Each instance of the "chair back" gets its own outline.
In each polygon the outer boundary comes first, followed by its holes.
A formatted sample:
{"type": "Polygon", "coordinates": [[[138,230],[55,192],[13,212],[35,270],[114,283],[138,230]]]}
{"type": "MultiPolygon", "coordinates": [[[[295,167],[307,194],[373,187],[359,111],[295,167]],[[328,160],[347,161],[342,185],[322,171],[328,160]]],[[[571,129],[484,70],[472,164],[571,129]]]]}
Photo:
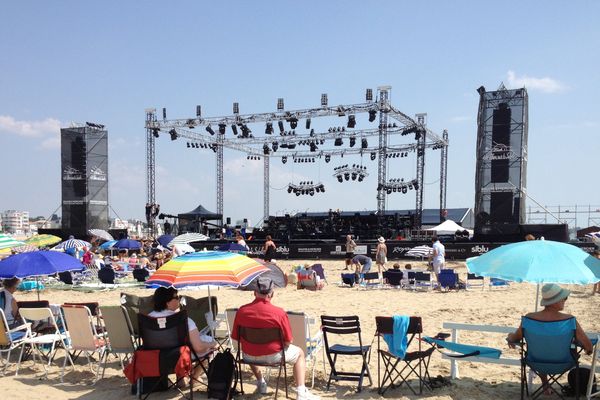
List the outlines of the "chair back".
{"type": "Polygon", "coordinates": [[[73,306],[84,306],[88,308],[92,316],[98,316],[99,314],[99,303],[97,302],[66,302],[68,303],[64,303],[64,305],[73,306]]]}
{"type": "MultiPolygon", "coordinates": [[[[186,311],[189,318],[193,320],[199,331],[207,327],[206,313],[210,312],[209,305],[209,297],[196,298],[185,295],[182,296],[181,309],[186,311]]],[[[216,296],[211,296],[210,304],[212,305],[212,315],[217,315],[218,311],[218,302],[216,296]]]]}
{"type": "Polygon", "coordinates": [[[11,337],[9,333],[9,329],[5,314],[3,309],[0,308],[0,347],[10,346],[11,342],[12,342],[11,337]]]}
{"type": "Polygon", "coordinates": [[[395,286],[400,286],[402,281],[403,275],[403,271],[390,269],[383,273],[384,278],[387,279],[387,283],[390,285],[395,286]]]}
{"type": "Polygon", "coordinates": [[[135,347],[133,337],[133,329],[129,320],[127,312],[123,306],[102,306],[101,310],[111,350],[114,353],[134,353],[135,347]]]}
{"type": "Polygon", "coordinates": [[[68,330],[68,332],[70,339],[70,345],[72,349],[77,350],[93,351],[98,348],[97,333],[92,320],[92,315],[90,311],[86,306],[78,305],[65,305],[62,306],[62,310],[68,330]]]}
{"type": "Polygon", "coordinates": [[[316,272],[317,271],[301,269],[297,274],[298,280],[298,285],[302,288],[315,288],[316,286],[316,276],[317,276],[316,272]]]}
{"type": "Polygon", "coordinates": [[[139,337],[138,314],[149,314],[153,309],[153,296],[140,296],[124,293],[120,294],[121,305],[125,307],[132,325],[135,335],[139,337]]]}
{"type": "Polygon", "coordinates": [[[542,373],[551,374],[561,373],[571,368],[576,365],[576,358],[573,352],[572,345],[575,339],[576,323],[575,317],[559,321],[539,321],[526,317],[522,317],[522,324],[523,337],[526,344],[525,362],[535,370],[542,373]]]}
{"type": "MultiPolygon", "coordinates": [[[[375,316],[376,324],[376,335],[392,334],[394,333],[393,328],[394,323],[393,321],[393,317],[375,316]]],[[[407,334],[421,334],[423,331],[422,325],[422,321],[421,317],[411,316],[410,319],[409,325],[407,329],[407,334]]]]}
{"type": "Polygon", "coordinates": [[[321,315],[321,329],[323,333],[323,339],[326,350],[330,348],[330,335],[355,335],[361,348],[363,346],[359,316],[329,316],[321,315]]]}
{"type": "Polygon", "coordinates": [[[458,283],[458,277],[454,270],[450,269],[442,269],[438,277],[439,283],[443,288],[455,288],[458,283]]]}
{"type": "Polygon", "coordinates": [[[304,312],[294,312],[288,311],[287,313],[290,324],[291,331],[293,339],[291,343],[298,347],[303,351],[305,355],[309,355],[309,350],[307,345],[307,341],[310,340],[310,335],[308,331],[307,326],[306,316],[304,312]]]}
{"type": "Polygon", "coordinates": [[[138,314],[138,318],[139,332],[143,347],[147,350],[152,349],[171,349],[177,347],[183,346],[188,344],[188,327],[187,314],[184,310],[166,317],[152,317],[142,314],[138,314]]]}
{"type": "Polygon", "coordinates": [[[316,272],[317,276],[324,281],[326,281],[325,273],[322,264],[314,264],[313,266],[312,264],[312,269],[316,272]]]}
{"type": "Polygon", "coordinates": [[[21,316],[25,322],[36,322],[41,321],[48,322],[51,328],[53,328],[56,335],[60,333],[55,317],[50,308],[20,308],[19,312],[21,316]]]}
{"type": "Polygon", "coordinates": [[[101,283],[108,284],[114,284],[115,278],[115,271],[111,268],[101,268],[98,272],[98,279],[99,279],[101,283]]]}
{"type": "MultiPolygon", "coordinates": [[[[243,352],[244,343],[247,343],[257,345],[263,345],[274,342],[279,344],[281,355],[282,355],[281,364],[285,364],[285,354],[284,350],[285,348],[282,331],[279,327],[261,328],[251,328],[238,325],[239,343],[237,354],[238,361],[243,359],[241,355],[243,352]]],[[[280,361],[272,364],[279,365],[280,361]]]]}
{"type": "Polygon", "coordinates": [[[38,300],[36,301],[17,301],[17,305],[19,309],[24,308],[49,308],[50,306],[49,301],[47,300],[38,300]]]}

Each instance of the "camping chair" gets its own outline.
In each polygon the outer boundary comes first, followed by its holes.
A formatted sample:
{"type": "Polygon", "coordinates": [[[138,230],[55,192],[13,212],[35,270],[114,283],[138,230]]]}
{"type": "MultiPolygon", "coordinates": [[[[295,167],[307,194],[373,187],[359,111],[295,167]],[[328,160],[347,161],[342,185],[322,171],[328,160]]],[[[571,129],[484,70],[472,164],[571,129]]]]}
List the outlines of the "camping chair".
{"type": "Polygon", "coordinates": [[[229,346],[234,352],[237,351],[237,341],[233,341],[231,338],[235,319],[238,308],[229,308],[225,310],[226,321],[229,339],[229,346]]]}
{"type": "Polygon", "coordinates": [[[416,271],[415,274],[414,279],[414,283],[413,288],[416,289],[424,288],[425,290],[433,289],[434,285],[434,283],[432,280],[432,274],[428,272],[422,272],[416,271]]]}
{"type": "MultiPolygon", "coordinates": [[[[67,351],[78,351],[84,353],[90,367],[95,373],[94,385],[97,382],[103,358],[107,357],[107,343],[97,332],[91,311],[86,306],[80,305],[68,305],[66,304],[62,306],[62,310],[68,330],[67,351]],[[90,356],[98,352],[98,359],[95,371],[90,356]]],[[[61,374],[61,380],[64,375],[67,361],[67,357],[65,357],[61,374]]]]}
{"type": "MultiPolygon", "coordinates": [[[[47,378],[50,365],[56,354],[59,347],[65,349],[65,356],[74,368],[73,362],[67,348],[65,341],[67,337],[66,333],[61,333],[55,318],[50,308],[22,308],[18,311],[25,322],[42,323],[48,324],[49,333],[26,338],[23,343],[31,346],[34,365],[36,362],[36,352],[41,358],[47,358],[48,362],[44,367],[45,373],[44,377],[47,378]],[[41,349],[44,346],[50,347],[47,354],[44,354],[41,349]]],[[[19,371],[21,362],[25,346],[21,346],[21,352],[17,366],[15,376],[17,376],[19,371]]],[[[63,374],[61,374],[61,383],[63,380],[63,374]]]]}
{"type": "Polygon", "coordinates": [[[355,285],[356,281],[356,274],[352,273],[342,273],[341,276],[342,284],[344,285],[348,285],[351,287],[353,287],[355,285]]]}
{"type": "Polygon", "coordinates": [[[127,312],[123,306],[102,306],[101,311],[108,340],[107,354],[103,369],[103,375],[108,359],[108,354],[116,354],[119,360],[122,368],[124,368],[122,354],[126,362],[134,352],[136,344],[133,334],[133,329],[127,312]]]}
{"type": "MultiPolygon", "coordinates": [[[[542,396],[546,388],[542,385],[530,394],[527,385],[527,370],[528,366],[537,376],[548,375],[548,388],[562,399],[561,390],[557,390],[551,385],[556,384],[562,389],[562,385],[557,380],[564,374],[574,368],[578,371],[579,365],[578,356],[573,347],[575,338],[576,324],[576,319],[572,317],[566,320],[549,322],[539,321],[526,317],[522,317],[521,328],[524,336],[521,342],[521,399],[523,399],[525,390],[532,399],[542,396]]],[[[575,386],[586,383],[579,383],[575,386]]],[[[577,392],[579,388],[575,387],[577,392]]]]}
{"type": "Polygon", "coordinates": [[[236,360],[239,366],[240,387],[240,391],[242,395],[244,394],[243,387],[243,377],[241,373],[241,366],[245,364],[260,367],[274,367],[279,369],[276,382],[275,399],[277,398],[279,383],[283,370],[286,398],[288,398],[287,373],[285,357],[285,348],[282,331],[279,327],[275,328],[254,328],[238,326],[238,335],[239,339],[236,360]],[[281,357],[279,361],[273,362],[261,362],[254,360],[249,360],[243,356],[243,351],[244,343],[259,344],[257,345],[271,343],[272,342],[279,342],[281,357]]]}
{"type": "Polygon", "coordinates": [[[358,381],[358,386],[357,391],[361,392],[364,377],[369,378],[369,384],[372,385],[371,375],[368,366],[368,361],[371,345],[363,345],[361,334],[361,330],[358,316],[327,316],[323,315],[321,318],[321,329],[323,333],[324,346],[327,358],[329,362],[331,370],[327,384],[328,391],[332,380],[339,381],[343,380],[352,381],[358,381]],[[336,363],[338,356],[360,356],[362,360],[360,372],[354,372],[338,371],[336,367],[336,363]],[[336,335],[335,339],[345,335],[357,335],[358,345],[331,344],[331,335],[336,335]]]}
{"type": "Polygon", "coordinates": [[[2,375],[4,375],[10,363],[10,357],[13,350],[15,350],[24,345],[25,340],[31,338],[32,336],[30,323],[26,323],[9,329],[9,327],[4,312],[0,307],[0,361],[4,362],[4,368],[2,368],[2,375]],[[6,354],[6,360],[3,359],[3,354],[6,354]]]}
{"type": "Polygon", "coordinates": [[[475,287],[479,287],[483,290],[485,286],[484,283],[484,278],[483,276],[479,276],[473,273],[467,273],[466,288],[468,290],[475,287]]]}
{"type": "Polygon", "coordinates": [[[390,388],[401,386],[404,382],[416,396],[416,390],[409,384],[408,379],[414,375],[419,381],[419,395],[423,390],[423,386],[431,390],[428,368],[431,355],[434,350],[433,345],[423,351],[421,338],[422,328],[422,319],[418,317],[397,316],[393,317],[376,317],[376,331],[378,350],[378,392],[381,396],[390,388]],[[416,349],[412,351],[407,351],[416,338],[416,349]],[[387,344],[387,349],[382,346],[382,338],[387,344]],[[384,369],[382,378],[381,370],[382,362],[384,369]]]}
{"type": "Polygon", "coordinates": [[[99,308],[99,302],[67,302],[62,305],[75,306],[84,306],[88,308],[91,314],[95,320],[94,325],[95,323],[95,328],[98,334],[104,333],[104,327],[102,321],[102,317],[99,308]]]}
{"type": "Polygon", "coordinates": [[[19,309],[24,308],[48,308],[50,307],[49,302],[48,300],[38,300],[36,301],[17,301],[17,305],[19,309]]]}
{"type": "Polygon", "coordinates": [[[314,270],[322,281],[328,284],[328,282],[325,275],[324,268],[322,265],[323,264],[313,264],[311,268],[314,270]]]}
{"type": "Polygon", "coordinates": [[[458,289],[458,274],[452,269],[442,269],[438,277],[439,282],[438,283],[442,289],[448,289],[446,290],[454,289],[458,289]]]}
{"type": "MultiPolygon", "coordinates": [[[[318,352],[323,350],[323,336],[321,331],[319,331],[313,336],[311,331],[311,327],[314,322],[314,319],[310,318],[303,312],[292,312],[288,311],[287,313],[291,328],[293,339],[292,343],[301,349],[304,353],[306,357],[306,364],[312,362],[311,383],[311,388],[314,387],[314,378],[318,352]]],[[[323,368],[325,371],[325,356],[323,351],[322,354],[323,368]]]]}
{"type": "Polygon", "coordinates": [[[138,314],[142,314],[146,315],[153,311],[153,297],[152,295],[144,297],[125,293],[120,293],[120,299],[121,305],[125,308],[131,321],[134,334],[137,338],[139,335],[138,318],[138,314]]]}
{"type": "Polygon", "coordinates": [[[368,289],[369,287],[373,288],[377,288],[378,287],[380,282],[379,280],[379,276],[378,272],[366,272],[368,273],[360,274],[360,275],[362,283],[364,283],[364,288],[368,289]]]}
{"type": "Polygon", "coordinates": [[[213,317],[213,312],[209,311],[205,313],[206,327],[199,331],[201,335],[202,334],[212,335],[217,344],[219,350],[224,351],[230,341],[229,332],[226,319],[226,313],[220,313],[213,317]]]}
{"type": "Polygon", "coordinates": [[[403,276],[403,271],[391,269],[387,269],[389,270],[383,272],[383,276],[385,280],[386,280],[388,285],[398,288],[401,287],[403,276]]]}
{"type": "Polygon", "coordinates": [[[490,289],[506,289],[509,287],[510,283],[509,281],[503,279],[497,278],[490,278],[490,280],[489,285],[490,289]]]}
{"type": "Polygon", "coordinates": [[[218,311],[218,304],[216,296],[211,296],[212,311],[209,308],[209,301],[208,297],[196,298],[185,295],[181,297],[181,309],[186,311],[189,318],[193,320],[200,332],[208,326],[208,323],[206,317],[206,313],[211,312],[216,315],[218,311]]]}
{"type": "Polygon", "coordinates": [[[588,382],[587,381],[586,399],[589,400],[593,397],[600,396],[600,391],[598,390],[594,391],[594,377],[597,370],[600,366],[598,364],[598,360],[600,357],[600,335],[599,335],[593,349],[592,358],[592,363],[590,369],[590,374],[588,382]]]}
{"type": "Polygon", "coordinates": [[[152,318],[143,314],[138,314],[138,324],[142,345],[134,353],[132,361],[127,367],[125,371],[128,378],[132,383],[137,382],[139,398],[143,397],[142,392],[146,393],[145,399],[158,388],[165,386],[169,389],[175,387],[181,394],[186,395],[179,389],[178,385],[186,376],[190,378],[190,399],[193,398],[193,369],[192,358],[195,354],[189,343],[187,314],[184,310],[167,317],[152,318]],[[172,381],[168,378],[168,374],[177,374],[176,380],[172,381]],[[143,387],[149,381],[148,388],[143,387]],[[148,380],[144,378],[157,378],[148,380]]]}

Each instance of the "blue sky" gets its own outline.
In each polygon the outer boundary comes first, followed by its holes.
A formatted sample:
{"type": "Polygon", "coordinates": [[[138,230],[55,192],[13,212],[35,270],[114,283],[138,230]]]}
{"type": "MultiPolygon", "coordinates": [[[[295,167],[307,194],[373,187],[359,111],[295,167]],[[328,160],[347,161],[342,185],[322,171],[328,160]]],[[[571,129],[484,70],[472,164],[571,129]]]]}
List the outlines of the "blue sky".
{"type": "MultiPolygon", "coordinates": [[[[600,126],[598,95],[600,87],[600,2],[591,1],[517,1],[491,2],[469,1],[305,1],[139,2],[21,1],[3,3],[0,24],[0,143],[5,178],[0,197],[0,209],[23,209],[47,217],[61,205],[59,129],[73,122],[93,121],[106,125],[109,131],[109,169],[111,216],[143,218],[145,199],[145,149],[144,108],[167,108],[169,118],[194,117],[196,104],[202,105],[203,116],[230,115],[232,102],[239,101],[242,114],[275,111],[277,97],[284,97],[287,110],[318,106],[321,93],[328,93],[330,105],[363,102],[365,88],[392,85],[392,103],[409,116],[426,111],[430,129],[449,132],[448,207],[473,207],[478,86],[494,91],[502,81],[509,89],[526,85],[529,93],[529,140],[528,193],[543,205],[600,204],[596,184],[600,126]]],[[[331,176],[335,165],[361,161],[347,157],[309,167],[271,162],[271,214],[304,210],[375,210],[376,162],[363,160],[372,176],[363,183],[338,183],[331,176]],[[323,182],[328,190],[323,195],[297,197],[286,192],[287,183],[306,179],[323,182]]],[[[188,150],[184,141],[157,140],[157,199],[163,211],[173,213],[188,211],[200,203],[215,211],[214,155],[211,150],[188,150]]],[[[255,224],[262,216],[262,163],[247,161],[245,154],[225,151],[225,215],[235,219],[247,217],[255,224]]],[[[425,180],[425,208],[438,206],[439,152],[429,152],[425,180]]],[[[389,177],[415,178],[414,161],[410,158],[389,166],[389,177]]],[[[413,208],[415,192],[388,196],[387,209],[413,208]]]]}

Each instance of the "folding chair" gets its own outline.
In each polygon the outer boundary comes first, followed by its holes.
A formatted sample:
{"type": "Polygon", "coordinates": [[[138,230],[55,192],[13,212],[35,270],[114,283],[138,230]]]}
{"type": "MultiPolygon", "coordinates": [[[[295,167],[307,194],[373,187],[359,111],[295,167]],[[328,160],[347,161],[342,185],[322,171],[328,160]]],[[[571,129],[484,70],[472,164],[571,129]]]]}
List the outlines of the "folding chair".
{"type": "Polygon", "coordinates": [[[209,326],[206,317],[206,313],[211,312],[213,316],[217,314],[218,310],[218,302],[216,296],[211,296],[210,304],[212,305],[212,310],[209,309],[209,297],[195,298],[184,294],[181,298],[181,309],[186,311],[189,318],[193,320],[199,331],[201,331],[209,326]]]}
{"type": "Polygon", "coordinates": [[[442,269],[438,277],[439,282],[438,283],[442,289],[448,289],[446,290],[454,289],[458,289],[458,275],[451,269],[442,269]]]}
{"type": "Polygon", "coordinates": [[[402,284],[403,275],[403,271],[397,270],[389,269],[386,271],[384,271],[383,276],[385,280],[386,280],[388,285],[399,288],[402,284]]]}
{"type": "Polygon", "coordinates": [[[311,331],[311,327],[314,322],[314,319],[310,318],[303,312],[293,312],[289,311],[287,312],[293,338],[292,343],[301,349],[305,353],[307,366],[312,361],[311,384],[311,388],[314,387],[314,378],[318,352],[321,350],[323,365],[323,370],[325,370],[325,355],[323,349],[323,336],[321,331],[319,331],[313,336],[311,331]]]}
{"type": "Polygon", "coordinates": [[[588,382],[587,381],[586,399],[589,400],[594,397],[600,396],[600,390],[593,391],[594,387],[594,377],[600,367],[598,364],[598,360],[600,357],[600,335],[599,335],[593,349],[592,358],[592,363],[590,369],[590,376],[588,382]]]}
{"type": "Polygon", "coordinates": [[[509,281],[503,279],[497,278],[490,278],[490,280],[489,285],[490,289],[506,289],[509,287],[510,283],[509,281]]]}
{"type": "Polygon", "coordinates": [[[232,331],[234,324],[236,314],[238,310],[238,308],[229,308],[225,310],[225,313],[226,319],[229,341],[229,346],[235,353],[237,350],[237,341],[233,341],[231,338],[232,331]]]}
{"type": "Polygon", "coordinates": [[[434,283],[432,280],[432,274],[428,272],[422,272],[416,271],[414,277],[415,282],[414,283],[413,287],[414,289],[418,289],[423,288],[427,290],[435,288],[434,287],[434,283]]]}
{"type": "Polygon", "coordinates": [[[364,288],[368,289],[369,288],[375,288],[379,286],[379,276],[378,272],[367,272],[369,273],[360,274],[361,280],[364,285],[364,288]]]}
{"type": "MultiPolygon", "coordinates": [[[[558,381],[562,375],[574,368],[578,371],[579,365],[577,353],[573,347],[575,338],[576,321],[574,317],[560,321],[539,321],[526,317],[522,317],[521,327],[523,334],[523,338],[521,342],[521,400],[526,390],[529,397],[534,399],[542,395],[547,388],[562,398],[561,390],[557,390],[551,385],[556,384],[562,389],[563,387],[558,381]],[[527,370],[528,366],[537,376],[547,375],[548,386],[541,385],[530,395],[527,385],[527,370]]],[[[577,394],[579,388],[575,387],[577,394]]]]}
{"type": "Polygon", "coordinates": [[[144,297],[125,293],[120,293],[120,299],[121,305],[125,308],[127,312],[133,328],[134,334],[137,338],[139,335],[138,318],[138,314],[142,314],[146,315],[153,311],[153,297],[152,295],[144,297]]]}
{"type": "Polygon", "coordinates": [[[311,268],[315,271],[321,280],[328,284],[328,282],[325,275],[324,268],[322,265],[323,264],[313,264],[311,268]]]}
{"type": "Polygon", "coordinates": [[[348,285],[353,288],[356,282],[356,275],[353,273],[342,273],[341,276],[342,285],[348,285]]]}
{"type": "Polygon", "coordinates": [[[127,312],[123,306],[102,306],[101,311],[108,340],[107,354],[104,365],[103,374],[107,363],[109,354],[114,354],[119,358],[122,370],[124,367],[122,354],[126,362],[135,351],[136,343],[134,338],[132,325],[127,312]]]}
{"type": "Polygon", "coordinates": [[[329,362],[331,370],[327,384],[327,390],[329,390],[332,379],[337,382],[342,380],[358,382],[357,392],[362,391],[363,380],[366,376],[369,380],[369,384],[372,385],[371,375],[368,366],[368,359],[371,347],[370,345],[363,345],[360,324],[358,316],[327,316],[323,315],[321,318],[321,329],[323,333],[324,346],[327,358],[329,362]],[[336,364],[338,356],[360,356],[362,360],[360,372],[337,371],[336,364]],[[330,344],[331,335],[336,335],[335,338],[340,338],[345,335],[357,335],[358,345],[330,344]]]}
{"type": "Polygon", "coordinates": [[[419,382],[419,394],[422,394],[423,386],[431,390],[428,368],[431,355],[435,349],[432,345],[423,351],[421,338],[422,328],[422,321],[421,317],[396,316],[394,317],[376,317],[376,332],[378,348],[378,392],[381,396],[390,388],[395,388],[405,383],[412,392],[417,395],[416,391],[407,380],[415,375],[419,382]],[[417,350],[408,351],[415,339],[417,350]],[[388,344],[386,349],[381,343],[382,339],[388,344]],[[381,363],[384,367],[383,378],[381,372],[381,363]],[[405,329],[405,332],[396,332],[396,329],[405,329]]]}
{"type": "MultiPolygon", "coordinates": [[[[45,373],[44,377],[47,378],[50,365],[56,354],[58,348],[62,347],[65,351],[65,356],[74,368],[73,362],[66,345],[65,341],[67,337],[66,333],[61,333],[55,318],[50,308],[22,308],[18,311],[25,322],[40,323],[48,323],[48,333],[24,339],[24,343],[31,346],[34,365],[36,362],[36,353],[42,358],[47,358],[48,362],[44,367],[45,373]],[[39,347],[46,346],[51,347],[45,355],[39,347]]],[[[21,346],[21,351],[15,376],[18,375],[25,346],[21,346]]],[[[61,374],[61,383],[63,380],[63,374],[61,374]]]]}
{"type": "MultiPolygon", "coordinates": [[[[68,305],[64,304],[62,308],[63,313],[68,330],[67,351],[78,351],[85,354],[87,361],[95,375],[94,385],[98,381],[99,377],[100,368],[102,361],[107,355],[107,342],[96,332],[96,326],[91,311],[86,306],[78,305],[68,305]],[[98,358],[97,365],[94,372],[93,364],[90,357],[95,353],[98,353],[98,358]]],[[[65,357],[61,374],[61,380],[64,375],[67,361],[67,357],[65,357]]]]}
{"type": "Polygon", "coordinates": [[[288,398],[287,375],[285,356],[285,347],[283,339],[283,335],[280,328],[254,328],[238,326],[238,335],[239,339],[236,360],[239,366],[240,388],[241,394],[244,394],[243,385],[243,378],[241,372],[241,368],[243,364],[263,367],[278,368],[278,374],[276,382],[275,399],[277,398],[279,383],[283,369],[286,398],[288,398]],[[244,357],[243,348],[245,343],[256,344],[266,344],[273,342],[278,342],[280,346],[280,352],[281,356],[279,360],[275,362],[262,362],[254,360],[250,360],[244,357]]]}
{"type": "Polygon", "coordinates": [[[32,337],[31,328],[31,324],[29,323],[22,324],[9,329],[9,327],[4,312],[0,307],[0,361],[4,362],[4,368],[2,368],[2,375],[4,375],[10,363],[10,357],[13,350],[15,350],[24,345],[25,340],[32,337]],[[6,354],[6,359],[3,358],[3,354],[6,354]]]}
{"type": "Polygon", "coordinates": [[[133,359],[126,369],[126,373],[130,381],[137,382],[139,398],[142,398],[141,386],[144,378],[156,378],[153,385],[146,392],[145,399],[162,384],[167,383],[167,389],[175,387],[181,394],[186,395],[179,389],[178,385],[186,376],[190,378],[190,399],[193,398],[193,367],[192,358],[195,354],[189,343],[187,314],[184,310],[167,317],[154,318],[138,313],[138,324],[142,345],[134,353],[133,359]],[[176,373],[177,377],[175,381],[171,381],[167,375],[176,373]]]}
{"type": "Polygon", "coordinates": [[[467,273],[466,288],[468,290],[472,288],[479,287],[480,287],[483,291],[485,286],[484,283],[484,278],[483,276],[479,276],[473,273],[467,273]]]}
{"type": "Polygon", "coordinates": [[[94,322],[95,328],[98,334],[104,333],[104,328],[98,302],[67,302],[62,305],[73,306],[84,306],[88,308],[95,321],[94,322]]]}

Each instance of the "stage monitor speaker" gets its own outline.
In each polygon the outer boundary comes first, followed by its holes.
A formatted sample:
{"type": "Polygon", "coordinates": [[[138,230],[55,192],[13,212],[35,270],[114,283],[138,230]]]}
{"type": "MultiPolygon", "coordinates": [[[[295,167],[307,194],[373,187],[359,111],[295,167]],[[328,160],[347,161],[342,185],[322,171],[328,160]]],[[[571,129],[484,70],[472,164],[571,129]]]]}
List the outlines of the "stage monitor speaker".
{"type": "Polygon", "coordinates": [[[514,220],[513,205],[513,192],[492,192],[490,195],[490,223],[500,223],[519,222],[514,220]]]}
{"type": "Polygon", "coordinates": [[[501,103],[498,109],[494,110],[493,113],[492,140],[494,145],[500,144],[503,145],[510,146],[510,132],[511,114],[511,110],[506,103],[501,103]]]}

